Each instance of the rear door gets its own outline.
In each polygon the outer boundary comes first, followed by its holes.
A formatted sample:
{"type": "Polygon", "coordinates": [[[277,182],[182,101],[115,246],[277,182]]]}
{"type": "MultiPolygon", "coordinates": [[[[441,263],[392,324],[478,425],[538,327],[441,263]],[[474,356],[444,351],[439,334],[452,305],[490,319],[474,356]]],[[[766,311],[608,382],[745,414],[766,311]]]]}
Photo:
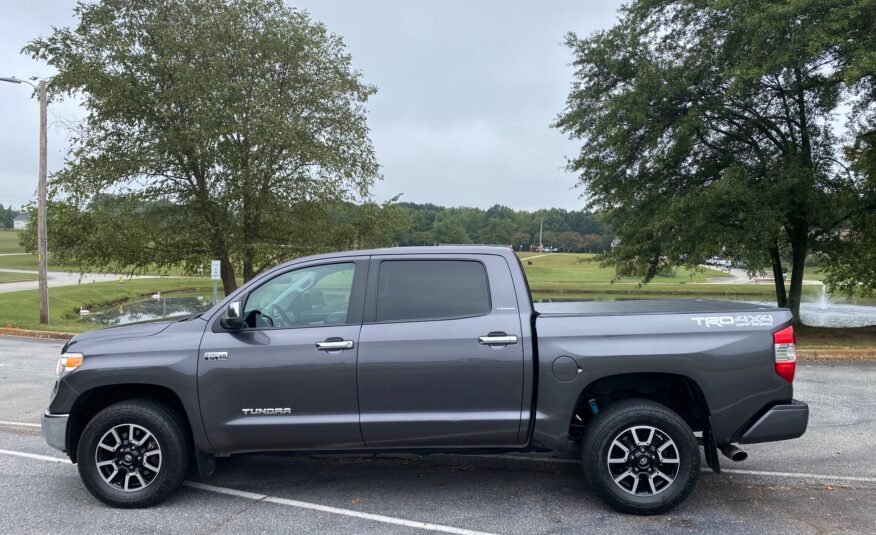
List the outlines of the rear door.
{"type": "Polygon", "coordinates": [[[419,447],[514,446],[521,421],[523,378],[523,356],[520,319],[509,268],[504,258],[494,255],[437,255],[375,256],[371,262],[363,327],[360,336],[357,372],[362,433],[367,447],[419,447]]]}

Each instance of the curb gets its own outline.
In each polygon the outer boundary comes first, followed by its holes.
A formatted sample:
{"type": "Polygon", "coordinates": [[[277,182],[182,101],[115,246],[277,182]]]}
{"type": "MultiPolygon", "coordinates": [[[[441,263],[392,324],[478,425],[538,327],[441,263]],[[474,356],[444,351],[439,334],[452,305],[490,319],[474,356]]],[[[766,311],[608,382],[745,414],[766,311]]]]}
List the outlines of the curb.
{"type": "Polygon", "coordinates": [[[43,331],[5,327],[0,327],[0,335],[6,335],[32,338],[62,340],[68,340],[73,337],[77,333],[72,333],[48,331],[43,331]]]}
{"type": "Polygon", "coordinates": [[[848,349],[839,348],[833,349],[802,349],[798,351],[798,356],[801,361],[846,361],[853,362],[876,361],[876,348],[848,349]]]}

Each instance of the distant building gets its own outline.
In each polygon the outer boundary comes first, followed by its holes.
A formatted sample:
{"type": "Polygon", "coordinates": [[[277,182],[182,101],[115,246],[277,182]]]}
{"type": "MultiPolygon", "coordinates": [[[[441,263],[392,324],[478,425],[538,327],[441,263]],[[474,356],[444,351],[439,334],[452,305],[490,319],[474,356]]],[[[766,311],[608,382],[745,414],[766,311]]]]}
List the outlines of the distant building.
{"type": "Polygon", "coordinates": [[[16,230],[24,230],[26,227],[29,220],[29,213],[21,213],[13,219],[13,228],[16,230]]]}

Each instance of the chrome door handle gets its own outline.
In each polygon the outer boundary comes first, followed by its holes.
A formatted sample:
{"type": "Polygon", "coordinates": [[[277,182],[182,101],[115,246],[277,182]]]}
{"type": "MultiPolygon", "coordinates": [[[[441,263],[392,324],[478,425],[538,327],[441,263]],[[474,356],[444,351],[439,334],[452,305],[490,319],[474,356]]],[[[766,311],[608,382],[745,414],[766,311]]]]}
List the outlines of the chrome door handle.
{"type": "Polygon", "coordinates": [[[354,342],[350,340],[326,340],[328,341],[316,342],[316,350],[331,351],[352,349],[354,346],[354,342]]]}
{"type": "Polygon", "coordinates": [[[506,345],[512,345],[518,343],[518,337],[515,335],[508,335],[503,333],[499,334],[491,333],[487,335],[478,337],[478,343],[482,345],[489,345],[493,346],[506,345]]]}

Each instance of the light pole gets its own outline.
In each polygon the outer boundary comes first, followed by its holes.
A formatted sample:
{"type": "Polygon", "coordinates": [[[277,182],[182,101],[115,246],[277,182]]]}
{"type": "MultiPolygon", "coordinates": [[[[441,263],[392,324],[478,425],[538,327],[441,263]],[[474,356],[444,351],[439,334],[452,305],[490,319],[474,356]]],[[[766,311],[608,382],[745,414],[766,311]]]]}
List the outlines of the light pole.
{"type": "Polygon", "coordinates": [[[47,86],[46,80],[39,80],[38,87],[30,82],[12,77],[0,77],[0,81],[19,84],[23,82],[37,89],[39,93],[40,105],[39,161],[37,216],[38,220],[38,250],[39,272],[38,279],[40,310],[39,322],[47,325],[49,316],[48,305],[47,278],[47,230],[46,226],[47,170],[47,100],[46,92],[47,86]]]}

